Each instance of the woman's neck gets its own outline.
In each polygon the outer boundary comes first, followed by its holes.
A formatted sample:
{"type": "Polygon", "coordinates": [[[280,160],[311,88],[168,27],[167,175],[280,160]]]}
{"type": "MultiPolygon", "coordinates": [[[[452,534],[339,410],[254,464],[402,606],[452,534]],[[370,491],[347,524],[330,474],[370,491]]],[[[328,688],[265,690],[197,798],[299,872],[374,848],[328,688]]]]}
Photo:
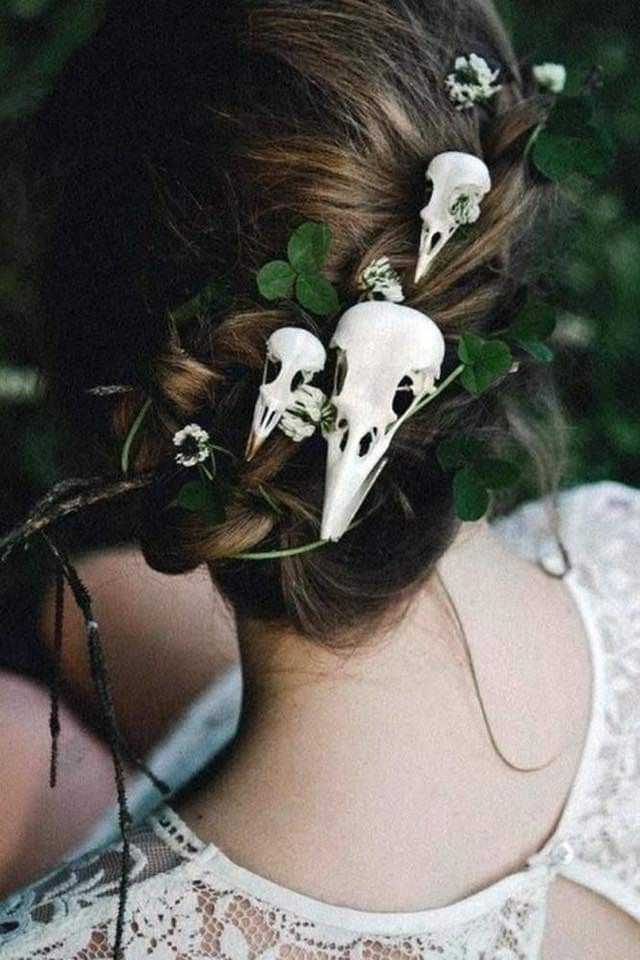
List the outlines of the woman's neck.
{"type": "MultiPolygon", "coordinates": [[[[346,702],[353,700],[365,710],[368,702],[380,711],[396,708],[393,704],[410,703],[423,715],[424,701],[431,698],[433,683],[451,681],[465,661],[464,645],[449,608],[439,573],[435,572],[415,593],[403,597],[372,629],[341,637],[326,645],[305,638],[294,631],[246,620],[239,622],[238,633],[245,690],[243,730],[277,719],[280,724],[294,718],[298,724],[308,717],[314,722],[322,705],[339,717],[346,702]]],[[[481,524],[471,528],[464,526],[446,556],[455,556],[484,544],[485,551],[494,541],[487,524],[481,524]]]]}
{"type": "Polygon", "coordinates": [[[438,565],[438,572],[416,594],[349,653],[320,646],[294,634],[245,621],[238,626],[246,693],[240,733],[212,780],[179,810],[196,831],[250,870],[317,897],[366,909],[411,909],[425,903],[426,882],[432,883],[434,906],[468,892],[469,876],[479,884],[492,882],[494,870],[516,869],[512,849],[505,860],[482,864],[482,856],[493,833],[499,849],[509,816],[521,852],[541,844],[557,810],[556,788],[568,782],[574,756],[570,753],[531,780],[502,762],[491,743],[472,680],[463,634],[446,600],[449,590],[464,626],[483,699],[495,738],[504,755],[521,766],[540,767],[557,757],[566,746],[567,713],[582,707],[574,691],[581,627],[562,586],[508,551],[485,524],[463,531],[438,565]],[[454,819],[471,824],[480,847],[461,847],[456,868],[425,841],[424,822],[430,822],[429,835],[445,837],[451,827],[452,803],[454,819]],[[386,888],[380,879],[388,868],[403,881],[386,888]],[[533,815],[532,804],[545,805],[541,824],[533,815]],[[531,820],[529,834],[521,826],[531,820]]]}

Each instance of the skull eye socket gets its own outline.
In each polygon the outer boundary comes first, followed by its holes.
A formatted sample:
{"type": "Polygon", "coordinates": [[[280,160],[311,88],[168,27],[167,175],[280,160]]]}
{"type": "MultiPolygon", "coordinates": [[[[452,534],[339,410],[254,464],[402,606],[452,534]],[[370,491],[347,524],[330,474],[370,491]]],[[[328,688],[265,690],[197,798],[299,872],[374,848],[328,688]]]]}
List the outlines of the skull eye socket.
{"type": "Polygon", "coordinates": [[[290,388],[291,392],[295,392],[305,381],[305,378],[302,372],[298,371],[294,376],[291,382],[290,388]]]}
{"type": "Polygon", "coordinates": [[[426,180],[424,200],[425,204],[428,204],[431,200],[434,190],[434,183],[432,177],[427,177],[426,180]]]}
{"type": "Polygon", "coordinates": [[[377,428],[374,427],[361,438],[359,446],[359,457],[364,457],[368,454],[375,439],[377,438],[378,432],[377,428]]]}
{"type": "Polygon", "coordinates": [[[267,358],[265,366],[263,384],[269,384],[276,380],[282,369],[282,361],[269,357],[267,358]]]}
{"type": "Polygon", "coordinates": [[[263,412],[260,422],[260,427],[265,430],[271,428],[279,414],[277,410],[269,407],[266,407],[263,412]]]}
{"type": "Polygon", "coordinates": [[[333,390],[334,396],[339,396],[342,391],[346,379],[348,366],[345,351],[338,351],[336,358],[336,362],[334,376],[334,385],[333,390]]]}
{"type": "Polygon", "coordinates": [[[401,417],[409,408],[413,402],[414,398],[414,385],[412,380],[409,376],[405,376],[397,386],[392,405],[393,410],[397,417],[401,417]]]}

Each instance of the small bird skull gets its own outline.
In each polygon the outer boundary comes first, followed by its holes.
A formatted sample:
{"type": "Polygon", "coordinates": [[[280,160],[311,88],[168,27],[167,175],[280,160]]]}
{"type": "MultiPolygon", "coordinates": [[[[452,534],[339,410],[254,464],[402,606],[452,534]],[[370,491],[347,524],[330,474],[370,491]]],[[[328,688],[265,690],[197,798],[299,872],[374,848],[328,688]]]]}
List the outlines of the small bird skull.
{"type": "Polygon", "coordinates": [[[427,183],[433,188],[427,204],[420,213],[423,224],[418,261],[414,279],[416,283],[426,275],[432,263],[461,225],[474,222],[480,217],[480,203],[491,188],[491,178],[488,166],[479,158],[470,154],[452,151],[439,154],[431,161],[426,174],[427,183]]]}
{"type": "Polygon", "coordinates": [[[436,389],[445,353],[445,342],[439,328],[424,314],[412,308],[382,301],[371,301],[358,304],[344,312],[330,345],[336,352],[336,367],[331,401],[334,411],[333,427],[325,431],[328,449],[321,536],[323,540],[338,541],[346,531],[387,463],[386,454],[396,432],[421,399],[436,389]]]}
{"type": "Polygon", "coordinates": [[[299,387],[312,381],[315,375],[323,369],[326,361],[326,351],[320,340],[310,332],[301,328],[285,327],[274,332],[267,342],[263,380],[255,407],[251,432],[247,444],[246,459],[251,460],[264,442],[277,426],[292,400],[293,395],[299,387]]]}

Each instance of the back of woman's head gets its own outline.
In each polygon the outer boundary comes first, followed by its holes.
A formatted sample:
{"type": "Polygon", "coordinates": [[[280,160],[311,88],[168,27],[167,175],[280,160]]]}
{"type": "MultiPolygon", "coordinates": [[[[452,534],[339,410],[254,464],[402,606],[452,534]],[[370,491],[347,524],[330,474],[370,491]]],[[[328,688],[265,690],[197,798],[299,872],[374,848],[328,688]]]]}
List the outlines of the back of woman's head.
{"type": "Polygon", "coordinates": [[[519,302],[533,233],[549,189],[530,175],[523,148],[544,112],[544,97],[531,96],[491,4],[480,0],[245,0],[237,3],[160,4],[154,12],[121,15],[115,7],[106,25],[72,68],[43,116],[42,131],[66,110],[74,119],[56,133],[60,188],[45,287],[59,357],[75,358],[84,388],[106,379],[137,377],[141,389],[119,401],[114,422],[123,439],[147,395],[153,406],[137,438],[132,468],[165,477],[144,498],[139,532],[147,560],[157,569],[179,573],[207,563],[223,592],[243,616],[288,623],[313,638],[335,641],[351,628],[364,625],[426,577],[457,531],[450,478],[437,465],[436,444],[451,429],[501,438],[519,427],[505,412],[515,392],[524,397],[537,391],[536,375],[526,364],[479,399],[453,389],[406,424],[393,440],[388,464],[365,504],[361,521],[343,540],[310,552],[270,561],[233,560],[238,552],[292,548],[318,539],[327,445],[319,434],[299,445],[276,431],[251,463],[242,464],[221,524],[175,507],[172,433],[193,420],[205,427],[214,442],[243,458],[269,334],[283,325],[307,326],[328,345],[337,322],[302,315],[293,304],[267,305],[258,294],[255,275],[263,263],[282,256],[292,229],[307,219],[329,224],[334,238],[324,270],[347,306],[359,298],[358,278],[369,261],[387,255],[403,279],[407,304],[428,314],[448,338],[445,371],[454,367],[460,332],[492,333],[508,324],[519,302]],[[485,159],[494,182],[478,223],[451,240],[426,278],[413,285],[427,166],[436,153],[463,150],[485,159]],[[500,69],[502,88],[489,105],[462,111],[448,98],[444,80],[457,56],[475,52],[500,69]],[[223,278],[230,296],[178,330],[166,320],[169,311],[193,295],[211,277],[223,278]]]}

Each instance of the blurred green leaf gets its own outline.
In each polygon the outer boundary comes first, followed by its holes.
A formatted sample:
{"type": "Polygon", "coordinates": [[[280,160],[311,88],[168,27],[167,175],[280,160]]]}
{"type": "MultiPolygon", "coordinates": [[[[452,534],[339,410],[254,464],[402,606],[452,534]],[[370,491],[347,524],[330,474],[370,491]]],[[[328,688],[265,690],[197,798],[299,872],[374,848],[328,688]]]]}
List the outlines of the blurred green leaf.
{"type": "Polygon", "coordinates": [[[489,506],[490,498],[486,489],[472,468],[466,466],[456,474],[453,485],[454,501],[457,516],[462,520],[472,522],[481,519],[486,513],[489,506]]]}
{"type": "Polygon", "coordinates": [[[186,482],[178,493],[177,502],[180,507],[187,511],[202,514],[204,519],[215,526],[223,522],[226,516],[225,507],[225,496],[215,483],[204,477],[186,482]]]}

